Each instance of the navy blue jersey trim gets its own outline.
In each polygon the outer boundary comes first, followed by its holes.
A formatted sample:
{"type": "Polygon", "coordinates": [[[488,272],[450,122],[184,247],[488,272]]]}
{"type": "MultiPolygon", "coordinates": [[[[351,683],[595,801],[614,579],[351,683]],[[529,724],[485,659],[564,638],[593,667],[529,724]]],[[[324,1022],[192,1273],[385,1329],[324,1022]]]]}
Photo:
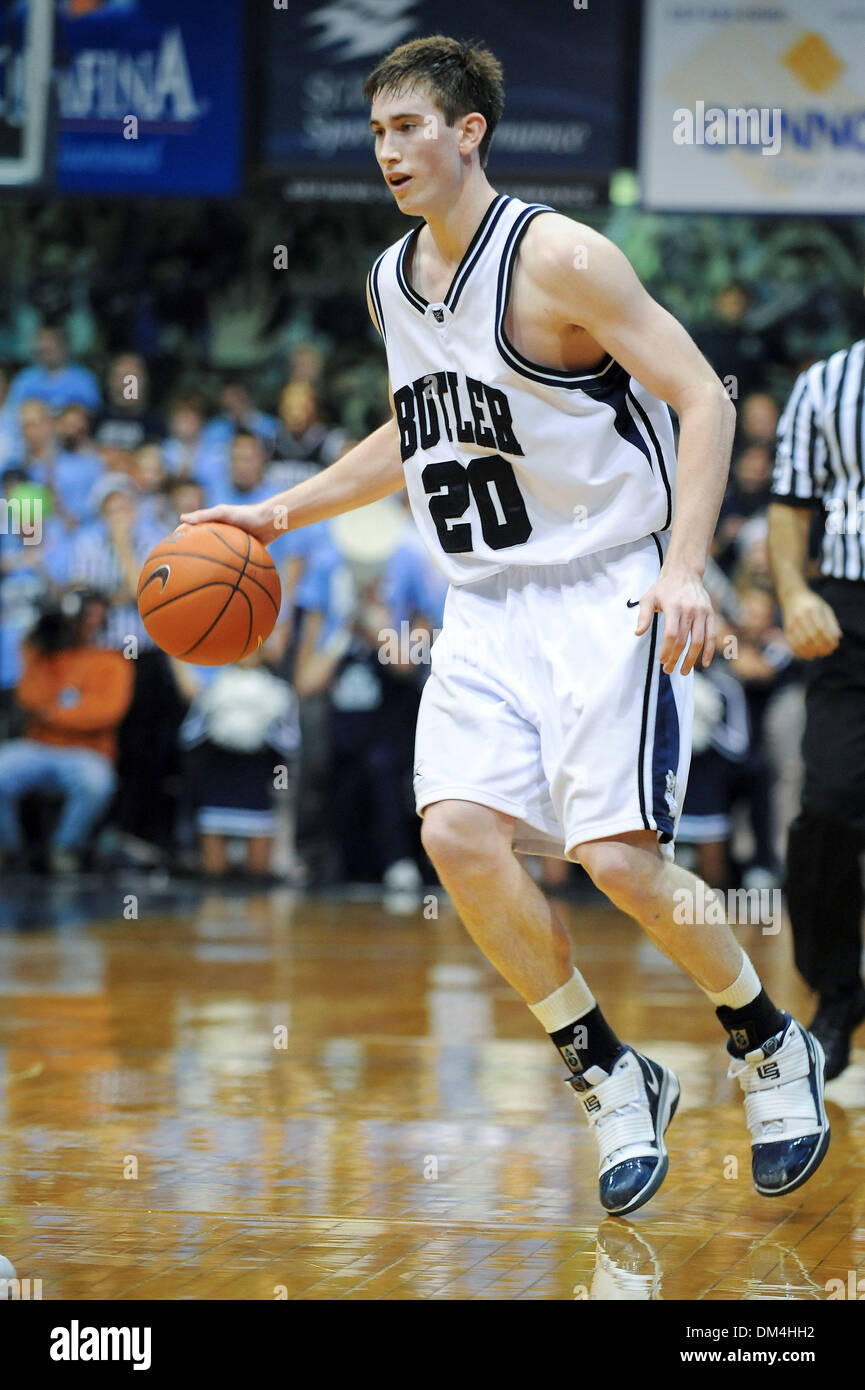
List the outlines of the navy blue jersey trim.
{"type": "Polygon", "coordinates": [[[445,306],[454,310],[470,275],[486,247],[511,198],[502,194],[497,203],[491,204],[472,240],[455,275],[444,301],[445,306]]]}
{"type": "MultiPolygon", "coordinates": [[[[644,765],[647,737],[648,718],[653,676],[655,669],[655,653],[657,642],[658,612],[653,615],[643,702],[638,759],[638,793],[641,818],[646,829],[652,829],[648,815],[644,774],[644,765]]],[[[663,563],[663,551],[657,535],[653,532],[651,534],[658,550],[659,568],[663,563]]]]}
{"type": "MultiPolygon", "coordinates": [[[[486,210],[459,264],[443,301],[443,305],[453,310],[504,209],[511,200],[507,195],[498,195],[486,210]]],[[[405,262],[410,249],[414,249],[423,224],[412,230],[404,240],[397,256],[396,275],[399,287],[410,303],[421,313],[425,312],[430,303],[409,283],[405,269],[405,262]]]]}
{"type": "Polygon", "coordinates": [[[652,783],[654,820],[662,843],[672,840],[675,827],[674,817],[666,801],[668,771],[676,778],[678,770],[680,747],[680,729],[678,712],[671,677],[659,668],[652,759],[652,783]]]}
{"type": "Polygon", "coordinates": [[[545,205],[530,205],[516,220],[508,236],[499,269],[494,327],[496,344],[503,361],[517,373],[542,384],[582,390],[591,396],[601,396],[618,387],[627,375],[622,367],[610,356],[597,372],[583,373],[544,366],[524,357],[507,338],[504,327],[518,246],[530,223],[538,215],[555,210],[545,205]]]}
{"type": "Polygon", "coordinates": [[[386,333],[379,282],[379,273],[385,252],[375,262],[370,273],[369,282],[371,295],[376,313],[379,331],[384,342],[386,343],[386,333]]]}
{"type": "Polygon", "coordinates": [[[633,394],[629,385],[627,391],[627,395],[640,417],[651,441],[657,460],[667,499],[667,512],[664,525],[661,529],[666,530],[670,527],[672,512],[672,492],[661,446],[656,433],[647,413],[642,405],[633,394]]]}
{"type": "Polygon", "coordinates": [[[396,277],[399,288],[412,306],[424,314],[428,302],[422,298],[412,287],[405,276],[404,267],[404,262],[409,246],[415,242],[422,227],[417,227],[404,239],[396,259],[396,277]]]}

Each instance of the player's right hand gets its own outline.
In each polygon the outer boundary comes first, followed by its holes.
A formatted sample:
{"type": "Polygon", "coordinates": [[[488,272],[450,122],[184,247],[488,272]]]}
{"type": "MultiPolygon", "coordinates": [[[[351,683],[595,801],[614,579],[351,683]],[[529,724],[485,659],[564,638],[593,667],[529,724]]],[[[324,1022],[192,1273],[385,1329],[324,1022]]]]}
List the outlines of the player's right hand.
{"type": "Polygon", "coordinates": [[[787,642],[796,657],[809,660],[828,655],[838,646],[842,633],[833,609],[826,602],[810,589],[805,589],[795,594],[783,607],[784,633],[787,642]]]}
{"type": "Polygon", "coordinates": [[[215,506],[181,514],[180,522],[190,524],[200,524],[212,521],[236,526],[254,536],[266,545],[272,542],[275,537],[274,527],[261,506],[257,504],[236,505],[220,504],[215,506]]]}

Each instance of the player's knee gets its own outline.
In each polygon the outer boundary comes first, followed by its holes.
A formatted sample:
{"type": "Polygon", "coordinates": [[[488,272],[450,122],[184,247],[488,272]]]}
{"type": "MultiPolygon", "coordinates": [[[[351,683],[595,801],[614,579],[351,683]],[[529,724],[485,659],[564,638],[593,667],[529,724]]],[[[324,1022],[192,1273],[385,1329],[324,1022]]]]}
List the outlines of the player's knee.
{"type": "Polygon", "coordinates": [[[463,802],[438,802],[427,808],[424,816],[421,834],[422,843],[432,862],[441,873],[454,870],[464,873],[492,869],[506,847],[496,822],[496,814],[486,808],[463,802]]]}
{"type": "Polygon", "coordinates": [[[629,845],[613,842],[598,842],[580,847],[578,856],[581,863],[597,888],[615,902],[622,903],[635,899],[640,900],[651,896],[653,879],[656,867],[655,862],[629,845]]]}

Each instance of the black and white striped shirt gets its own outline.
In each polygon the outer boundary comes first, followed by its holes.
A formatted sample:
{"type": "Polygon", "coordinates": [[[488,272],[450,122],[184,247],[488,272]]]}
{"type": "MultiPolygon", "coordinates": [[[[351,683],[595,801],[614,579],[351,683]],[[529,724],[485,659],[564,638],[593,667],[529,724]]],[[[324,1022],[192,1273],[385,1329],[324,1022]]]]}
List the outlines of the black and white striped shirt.
{"type": "Polygon", "coordinates": [[[780,421],[771,497],[771,501],[794,506],[822,506],[824,510],[824,534],[821,549],[821,574],[848,580],[865,580],[865,350],[865,338],[806,369],[798,378],[780,421]]]}
{"type": "MultiPolygon", "coordinates": [[[[124,651],[130,648],[130,638],[135,638],[135,651],[152,650],[155,645],[144,628],[135,600],[125,597],[127,580],[120,557],[111,542],[104,522],[99,521],[83,528],[72,540],[69,561],[69,581],[99,589],[110,601],[105,625],[95,645],[124,651]]],[[[148,526],[139,520],[133,534],[133,544],[137,560],[142,563],[161,538],[161,528],[148,526]]]]}

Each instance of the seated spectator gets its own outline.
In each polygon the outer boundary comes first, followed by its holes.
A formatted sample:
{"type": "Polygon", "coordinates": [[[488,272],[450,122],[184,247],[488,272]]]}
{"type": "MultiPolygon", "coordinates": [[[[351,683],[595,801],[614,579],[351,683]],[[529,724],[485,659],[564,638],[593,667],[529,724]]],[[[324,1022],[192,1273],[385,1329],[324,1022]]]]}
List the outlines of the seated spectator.
{"type": "Polygon", "coordinates": [[[72,530],[88,516],[88,499],[95,483],[104,471],[103,462],[96,453],[88,450],[86,440],[86,415],[84,419],[84,440],[80,449],[76,443],[76,430],[67,419],[68,436],[75,447],[68,449],[61,448],[55,422],[46,406],[40,400],[30,399],[22,403],[19,412],[23,449],[16,461],[25,471],[29,479],[49,489],[53,499],[55,514],[72,530]]]}
{"type": "Polygon", "coordinates": [[[205,437],[207,406],[205,397],[200,392],[187,392],[176,397],[170,411],[169,420],[170,434],[164,444],[164,456],[167,469],[171,474],[195,478],[202,483],[208,496],[216,499],[220,489],[225,487],[228,479],[228,451],[224,442],[209,440],[205,437]]]}
{"type": "Polygon", "coordinates": [[[238,430],[255,434],[264,442],[268,458],[272,454],[280,425],[275,417],[265,414],[257,409],[247,386],[240,380],[232,379],[225,382],[220,393],[221,414],[210,421],[204,428],[204,439],[227,444],[238,430]]]}
{"type": "Polygon", "coordinates": [[[24,648],[24,669],[15,695],[28,720],[23,738],[10,740],[0,747],[0,848],[5,859],[21,856],[22,842],[16,802],[32,792],[60,793],[64,807],[49,851],[52,872],[76,871],[90,834],[111,800],[116,780],[114,765],[117,729],[129,706],[133,683],[133,665],[118,653],[95,648],[94,639],[104,620],[107,606],[101,595],[87,590],[66,594],[63,604],[49,607],[33,629],[24,648]]]}
{"type": "Polygon", "coordinates": [[[343,450],[346,436],[343,430],[327,426],[321,418],[316,390],[309,382],[291,380],[283,389],[279,398],[279,414],[282,426],[277,443],[277,455],[282,460],[296,459],[322,467],[334,462],[343,450]]]}
{"type": "Polygon", "coordinates": [[[18,373],[12,381],[9,391],[9,402],[12,407],[18,407],[26,400],[40,400],[54,413],[73,403],[79,404],[95,414],[101,406],[101,393],[95,376],[85,366],[69,362],[65,332],[60,326],[46,326],[41,327],[36,339],[35,349],[36,363],[18,373]]]}
{"type": "MultiPolygon", "coordinates": [[[[160,439],[165,435],[165,425],[160,414],[152,409],[149,402],[149,374],[145,360],[136,353],[123,353],[114,358],[110,366],[107,380],[106,403],[95,424],[94,441],[100,448],[111,451],[120,451],[125,454],[133,453],[149,440],[160,439]]],[[[117,467],[117,459],[109,456],[107,463],[109,468],[117,467]]]]}

